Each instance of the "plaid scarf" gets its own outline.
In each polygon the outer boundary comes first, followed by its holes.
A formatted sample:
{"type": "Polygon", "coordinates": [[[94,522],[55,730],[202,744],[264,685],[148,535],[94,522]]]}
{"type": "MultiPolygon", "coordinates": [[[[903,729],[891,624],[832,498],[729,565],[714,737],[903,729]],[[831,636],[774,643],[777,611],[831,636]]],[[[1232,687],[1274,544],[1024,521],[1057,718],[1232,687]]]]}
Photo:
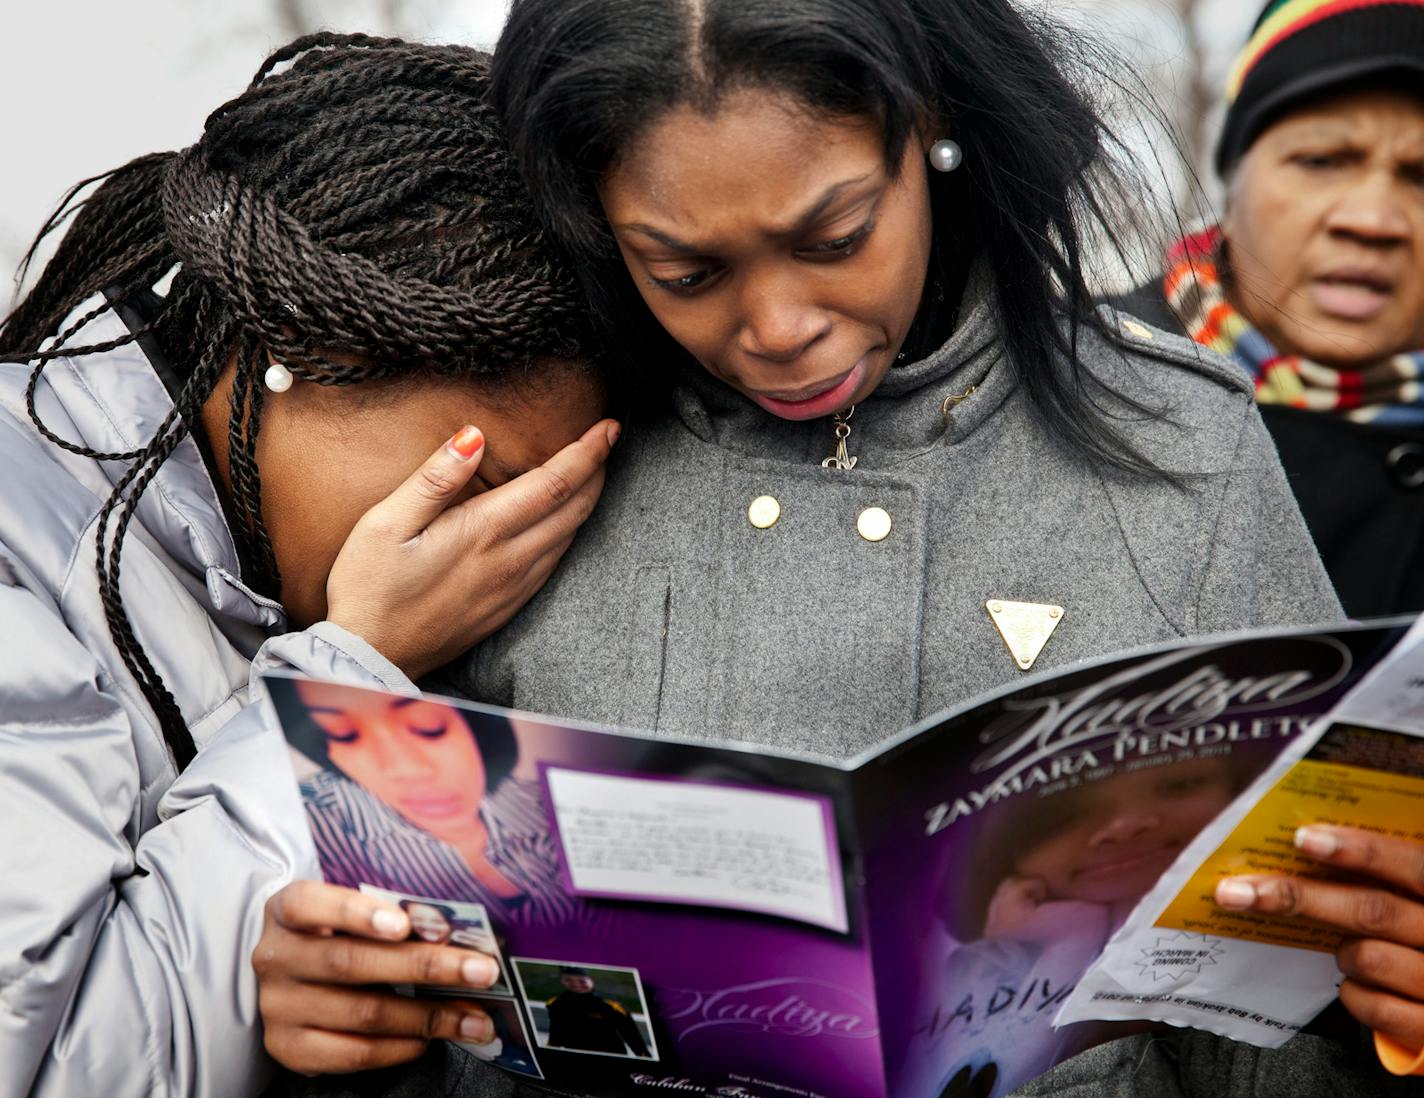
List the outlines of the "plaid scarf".
{"type": "Polygon", "coordinates": [[[1221,235],[1217,226],[1179,240],[1170,250],[1163,290],[1168,304],[1195,341],[1236,360],[1254,378],[1258,403],[1280,404],[1341,415],[1354,421],[1405,427],[1424,427],[1424,351],[1399,354],[1356,370],[1328,367],[1297,355],[1283,355],[1226,300],[1220,269],[1221,235]]]}

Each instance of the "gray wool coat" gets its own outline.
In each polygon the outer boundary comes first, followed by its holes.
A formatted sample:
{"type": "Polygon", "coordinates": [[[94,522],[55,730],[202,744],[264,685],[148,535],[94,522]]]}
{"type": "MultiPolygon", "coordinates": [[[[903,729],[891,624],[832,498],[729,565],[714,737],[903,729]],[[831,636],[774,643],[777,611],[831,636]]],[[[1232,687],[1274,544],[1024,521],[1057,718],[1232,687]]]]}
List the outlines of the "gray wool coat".
{"type": "Polygon", "coordinates": [[[676,392],[676,414],[631,429],[614,453],[603,500],[551,581],[517,618],[475,652],[455,674],[462,693],[499,704],[677,735],[712,736],[837,757],[858,753],[921,718],[1021,675],[984,608],[991,598],[1057,604],[1066,611],[1033,670],[1058,667],[1135,645],[1236,628],[1335,620],[1341,611],[1290,493],[1242,372],[1189,341],[1114,318],[1120,342],[1084,333],[1083,359],[1130,397],[1168,417],[1154,420],[1110,400],[1124,433],[1144,455],[1179,475],[1179,483],[1115,475],[1067,453],[1038,423],[1002,352],[989,302],[972,287],[958,329],[947,344],[924,361],[896,367],[852,416],[848,449],[859,461],[849,472],[820,466],[835,446],[829,419],[792,423],[775,418],[708,376],[688,376],[676,392]],[[858,517],[870,507],[889,513],[891,532],[877,543],[859,536],[858,517]],[[749,504],[762,495],[777,499],[781,517],[764,530],[748,520],[749,504]]]}
{"type": "MultiPolygon", "coordinates": [[[[688,374],[677,387],[674,414],[629,430],[615,451],[603,499],[550,583],[513,621],[451,672],[457,691],[495,704],[683,736],[711,736],[833,756],[855,754],[928,714],[1021,675],[984,608],[989,598],[1054,603],[1066,610],[1035,671],[1145,643],[1241,627],[1334,621],[1342,615],[1255,407],[1250,383],[1236,367],[1189,342],[1107,313],[1118,340],[1084,333],[1084,361],[1133,399],[1163,413],[1153,419],[1109,399],[1123,431],[1145,456],[1178,474],[1178,482],[1117,476],[1074,457],[1043,430],[1005,360],[982,278],[977,279],[952,340],[926,360],[894,368],[874,395],[855,410],[847,448],[859,460],[849,472],[820,467],[834,447],[829,420],[793,423],[773,418],[711,378],[688,374]],[[858,517],[872,506],[889,512],[890,533],[875,543],[859,536],[858,517]],[[779,501],[780,518],[766,529],[749,522],[749,504],[764,495],[779,501]]],[[[1074,1059],[1031,1085],[1031,1094],[1146,1098],[1376,1095],[1375,1072],[1361,1050],[1306,1037],[1271,1053],[1198,1033],[1119,1040],[1074,1059]]],[[[497,1095],[525,1092],[444,1047],[393,1079],[375,1080],[360,1093],[497,1095]]]]}

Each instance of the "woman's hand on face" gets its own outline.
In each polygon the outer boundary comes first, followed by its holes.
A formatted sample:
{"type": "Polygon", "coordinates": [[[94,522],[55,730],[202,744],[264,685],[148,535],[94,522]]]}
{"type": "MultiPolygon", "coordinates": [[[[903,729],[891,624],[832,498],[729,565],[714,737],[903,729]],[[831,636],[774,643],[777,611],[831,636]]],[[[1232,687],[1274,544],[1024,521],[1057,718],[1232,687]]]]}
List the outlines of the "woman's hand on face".
{"type": "Polygon", "coordinates": [[[604,465],[619,431],[616,422],[604,419],[539,467],[477,496],[454,503],[479,466],[485,441],[475,428],[465,428],[431,457],[388,497],[370,509],[357,523],[337,557],[327,581],[327,619],[364,639],[414,679],[445,663],[501,627],[543,586],[595,505],[603,485],[604,465]]]}
{"type": "Polygon", "coordinates": [[[1333,882],[1278,876],[1243,876],[1224,879],[1216,888],[1217,903],[1225,909],[1304,918],[1342,930],[1347,938],[1337,952],[1337,964],[1345,978],[1338,991],[1343,1004],[1356,1019],[1369,1028],[1414,1049],[1424,1045],[1424,843],[1358,829],[1319,825],[1302,828],[1296,834],[1296,848],[1317,861],[1375,879],[1380,885],[1333,882]]]}
{"type": "Polygon", "coordinates": [[[455,998],[432,1001],[408,998],[376,985],[405,984],[445,986],[467,990],[488,988],[499,976],[495,959],[468,949],[408,941],[409,921],[402,909],[351,889],[310,881],[297,881],[276,892],[265,907],[263,933],[253,953],[267,1052],[286,1068],[308,1075],[357,1071],[402,1063],[420,1056],[431,1039],[444,1038],[485,1045],[495,1038],[490,1017],[475,1005],[455,998]]]}

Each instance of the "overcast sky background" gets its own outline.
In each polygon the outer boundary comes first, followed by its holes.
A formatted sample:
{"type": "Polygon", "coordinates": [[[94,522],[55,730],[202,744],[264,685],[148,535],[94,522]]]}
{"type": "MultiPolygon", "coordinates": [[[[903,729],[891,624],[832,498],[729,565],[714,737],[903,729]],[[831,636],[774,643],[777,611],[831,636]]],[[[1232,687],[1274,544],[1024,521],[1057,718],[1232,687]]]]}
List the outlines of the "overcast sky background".
{"type": "MultiPolygon", "coordinates": [[[[7,152],[0,202],[0,308],[8,306],[13,288],[11,277],[30,239],[69,185],[146,152],[183,147],[197,138],[206,114],[244,87],[267,52],[293,37],[300,24],[490,46],[497,39],[507,0],[63,0],[38,3],[11,0],[0,15],[0,144],[7,152]]],[[[1209,87],[1220,88],[1231,57],[1243,41],[1259,5],[1252,0],[1037,0],[1055,15],[1095,33],[1139,67],[1165,110],[1179,118],[1190,100],[1190,61],[1181,12],[1194,13],[1197,39],[1204,51],[1209,87]]],[[[1164,147],[1159,133],[1138,139],[1144,158],[1164,147]]]]}

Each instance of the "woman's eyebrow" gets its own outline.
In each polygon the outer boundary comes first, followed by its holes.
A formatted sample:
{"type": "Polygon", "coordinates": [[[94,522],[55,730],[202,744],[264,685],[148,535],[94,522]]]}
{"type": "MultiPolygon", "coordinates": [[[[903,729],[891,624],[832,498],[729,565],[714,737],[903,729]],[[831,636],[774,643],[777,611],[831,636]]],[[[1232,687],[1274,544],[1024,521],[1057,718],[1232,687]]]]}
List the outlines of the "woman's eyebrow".
{"type": "Polygon", "coordinates": [[[657,229],[644,223],[622,223],[618,227],[626,230],[640,233],[675,251],[691,254],[697,253],[699,249],[657,229]]]}
{"type": "Polygon", "coordinates": [[[337,707],[313,705],[306,705],[308,712],[313,713],[336,715],[345,715],[345,709],[337,707]]]}
{"type": "MultiPolygon", "coordinates": [[[[859,176],[839,181],[828,186],[817,199],[787,227],[770,230],[769,235],[777,237],[795,237],[809,229],[845,192],[866,182],[875,175],[876,171],[870,171],[859,176]]],[[[618,228],[642,234],[673,250],[689,254],[696,254],[706,249],[685,242],[659,229],[641,222],[619,223],[618,228]]]]}
{"type": "Polygon", "coordinates": [[[850,179],[843,180],[828,187],[811,207],[804,211],[788,228],[778,231],[774,231],[774,235],[795,236],[807,230],[846,192],[864,183],[877,173],[872,171],[850,179]]]}

